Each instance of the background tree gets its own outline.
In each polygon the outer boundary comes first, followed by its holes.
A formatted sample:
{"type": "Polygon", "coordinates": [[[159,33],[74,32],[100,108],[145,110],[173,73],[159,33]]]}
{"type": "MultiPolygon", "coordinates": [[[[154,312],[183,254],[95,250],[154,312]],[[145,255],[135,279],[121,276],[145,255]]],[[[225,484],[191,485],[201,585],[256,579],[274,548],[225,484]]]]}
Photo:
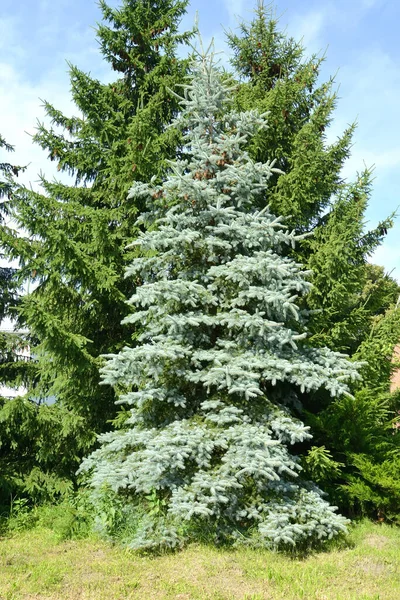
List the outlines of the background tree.
{"type": "MultiPolygon", "coordinates": [[[[104,84],[70,65],[72,95],[79,116],[67,117],[46,101],[45,110],[52,123],[51,129],[40,123],[33,141],[46,150],[61,172],[69,173],[74,179],[71,185],[41,177],[42,193],[20,187],[10,202],[12,216],[22,232],[19,237],[3,231],[2,243],[9,258],[20,260],[19,282],[31,282],[31,292],[23,297],[19,309],[19,322],[28,328],[36,341],[35,352],[38,377],[29,394],[38,400],[54,397],[69,414],[76,419],[76,434],[83,418],[85,434],[71,450],[70,474],[75,472],[79,455],[94,442],[94,432],[102,431],[109,419],[115,416],[114,395],[111,388],[99,387],[98,371],[101,353],[118,350],[131,331],[120,326],[121,315],[128,313],[125,297],[136,283],[123,279],[127,244],[138,235],[133,223],[143,208],[138,202],[126,199],[132,180],[147,181],[162,174],[166,158],[174,155],[179,138],[174,130],[165,127],[177,110],[177,102],[167,94],[167,89],[183,79],[187,62],[176,57],[177,47],[190,38],[190,33],[178,33],[179,22],[186,9],[186,0],[158,0],[152,4],[142,0],[123,0],[119,9],[110,8],[104,1],[99,2],[104,20],[96,29],[102,55],[118,76],[114,83],[104,84]]],[[[61,420],[57,428],[61,432],[64,426],[61,420]]]]}
{"type": "MultiPolygon", "coordinates": [[[[9,315],[15,305],[17,297],[18,287],[15,275],[15,269],[8,266],[6,257],[0,253],[0,258],[4,264],[0,268],[0,283],[1,287],[0,304],[0,323],[9,315]]],[[[0,201],[1,205],[0,216],[0,225],[3,230],[7,228],[9,215],[9,204],[15,187],[14,178],[18,176],[19,172],[23,170],[23,167],[13,165],[8,162],[3,162],[3,157],[0,166],[0,201]]],[[[5,139],[0,134],[0,148],[10,152],[14,151],[13,147],[7,143],[5,139]]],[[[3,358],[6,350],[5,336],[1,346],[3,350],[3,358]]]]}
{"type": "Polygon", "coordinates": [[[255,108],[269,113],[271,127],[254,138],[248,147],[251,154],[257,161],[276,160],[276,165],[287,175],[283,178],[275,175],[260,201],[268,203],[274,212],[286,217],[290,226],[303,231],[309,231],[316,226],[321,215],[330,205],[332,196],[339,191],[342,183],[340,172],[345,161],[350,154],[351,141],[355,126],[349,126],[334,144],[327,145],[325,132],[331,121],[337,99],[333,89],[334,79],[319,84],[320,69],[324,59],[314,55],[307,59],[305,49],[301,44],[280,31],[271,5],[265,7],[263,2],[258,2],[255,16],[250,24],[241,22],[239,35],[228,33],[228,42],[233,54],[232,64],[242,81],[235,99],[239,110],[255,108]]]}
{"type": "MultiPolygon", "coordinates": [[[[284,171],[285,177],[274,176],[260,203],[269,203],[274,212],[285,216],[288,224],[300,232],[313,232],[312,236],[296,246],[295,257],[313,271],[313,290],[306,300],[309,309],[316,311],[310,316],[309,329],[314,335],[314,343],[353,353],[368,334],[374,314],[382,314],[396,300],[400,290],[394,281],[389,295],[383,299],[378,286],[371,287],[368,299],[364,297],[363,290],[368,284],[369,270],[368,261],[375,249],[379,246],[392,222],[392,216],[370,231],[365,231],[365,214],[371,194],[371,171],[367,170],[357,176],[355,183],[345,183],[341,176],[341,169],[349,156],[355,125],[350,125],[334,143],[328,144],[326,133],[331,122],[337,101],[333,78],[320,84],[320,71],[324,58],[314,55],[307,59],[303,45],[280,31],[271,6],[267,8],[259,1],[255,18],[250,24],[242,23],[239,34],[228,33],[228,40],[234,55],[232,62],[242,81],[235,99],[239,110],[256,108],[263,112],[269,111],[270,128],[253,139],[249,146],[250,155],[261,162],[275,158],[277,167],[284,171]]],[[[387,277],[382,273],[382,286],[387,277]]]]}
{"type": "Polygon", "coordinates": [[[143,254],[128,267],[127,274],[143,281],[129,301],[137,311],[125,318],[125,323],[141,323],[142,329],[138,345],[111,356],[102,371],[105,381],[124,392],[117,401],[129,405],[129,417],[123,429],[100,436],[101,447],[83,463],[83,469],[92,471],[92,484],[100,496],[109,487],[124,500],[123,514],[131,513],[129,541],[133,547],[174,546],[209,531],[215,538],[256,543],[271,547],[301,543],[332,536],[343,530],[344,521],[323,499],[319,489],[301,479],[298,459],[288,448],[311,437],[306,427],[290,413],[300,392],[324,389],[334,397],[347,392],[346,382],[357,376],[355,367],[344,356],[326,349],[311,349],[299,323],[300,313],[295,300],[310,288],[301,267],[292,259],[280,255],[280,246],[293,245],[298,238],[265,208],[261,211],[255,209],[255,200],[264,190],[273,171],[269,163],[256,163],[241,148],[254,131],[265,129],[265,121],[254,111],[240,113],[230,110],[229,86],[223,84],[210,54],[200,55],[187,88],[178,123],[184,132],[185,156],[171,163],[171,173],[160,186],[135,183],[130,193],[131,198],[146,199],[151,211],[155,195],[166,210],[155,229],[142,234],[136,244],[143,254]]]}

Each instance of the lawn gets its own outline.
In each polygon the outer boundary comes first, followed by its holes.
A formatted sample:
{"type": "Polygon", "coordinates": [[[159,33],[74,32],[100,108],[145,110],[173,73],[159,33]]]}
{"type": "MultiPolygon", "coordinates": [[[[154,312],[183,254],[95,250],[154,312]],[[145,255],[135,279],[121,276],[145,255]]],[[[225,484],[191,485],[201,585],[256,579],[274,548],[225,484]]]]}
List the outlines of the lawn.
{"type": "Polygon", "coordinates": [[[245,549],[235,550],[218,549],[204,546],[192,546],[176,554],[157,556],[142,556],[93,538],[59,542],[54,531],[44,528],[20,532],[0,540],[0,600],[34,599],[41,600],[117,600],[121,599],[240,600],[354,600],[400,600],[400,530],[387,525],[364,522],[352,528],[347,547],[319,553],[300,559],[266,551],[245,549]]]}

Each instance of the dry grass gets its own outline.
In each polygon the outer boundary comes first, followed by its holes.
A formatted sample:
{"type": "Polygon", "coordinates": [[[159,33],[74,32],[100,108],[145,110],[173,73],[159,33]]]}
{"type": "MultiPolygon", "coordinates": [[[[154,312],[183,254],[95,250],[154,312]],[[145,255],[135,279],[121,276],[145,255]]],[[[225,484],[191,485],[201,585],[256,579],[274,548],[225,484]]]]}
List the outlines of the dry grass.
{"type": "Polygon", "coordinates": [[[19,533],[10,538],[0,539],[0,600],[123,600],[132,599],[159,600],[164,599],[197,600],[301,600],[400,600],[400,530],[384,525],[362,523],[352,530],[350,547],[312,555],[304,559],[296,559],[266,551],[243,549],[230,551],[201,546],[192,546],[177,554],[152,557],[143,557],[94,539],[58,542],[55,533],[43,528],[19,533]]]}

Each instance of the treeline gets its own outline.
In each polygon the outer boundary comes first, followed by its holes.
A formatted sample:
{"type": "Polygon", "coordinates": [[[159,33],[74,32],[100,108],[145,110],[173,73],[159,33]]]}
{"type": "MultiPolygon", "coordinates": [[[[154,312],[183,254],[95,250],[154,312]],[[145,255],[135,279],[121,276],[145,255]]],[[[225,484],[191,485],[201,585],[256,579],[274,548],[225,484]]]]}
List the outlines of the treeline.
{"type": "MultiPolygon", "coordinates": [[[[7,385],[25,385],[27,395],[0,403],[0,495],[4,513],[13,497],[27,498],[31,504],[57,500],[77,489],[85,477],[76,474],[81,461],[97,447],[97,436],[111,429],[123,429],[130,411],[115,401],[128,384],[100,385],[104,356],[141,343],[141,323],[121,323],[134,309],[126,302],[144,282],[140,276],[125,278],[125,269],[141,252],[132,244],[143,231],[152,231],[165,211],[160,190],[170,170],[170,160],[185,156],[184,133],[172,123],[182,109],[176,91],[190,71],[191,49],[183,59],[179,50],[193,40],[194,31],[180,32],[179,25],[187,6],[187,1],[161,0],[151,3],[138,0],[124,0],[117,10],[100,1],[103,20],[96,30],[101,52],[116,74],[114,82],[107,85],[70,65],[72,97],[79,116],[66,116],[48,102],[44,105],[52,126],[39,125],[33,141],[47,151],[49,160],[74,178],[73,186],[41,178],[40,193],[17,183],[20,167],[1,162],[2,179],[0,185],[2,224],[0,238],[2,258],[19,263],[18,270],[1,269],[1,317],[11,317],[26,334],[1,334],[0,380],[7,385]],[[153,208],[139,195],[128,195],[135,182],[154,185],[153,208]],[[15,347],[29,343],[33,359],[28,363],[15,360],[15,347]]],[[[308,55],[302,44],[283,33],[269,8],[259,5],[251,24],[242,23],[239,34],[228,34],[232,68],[223,76],[232,89],[234,109],[240,114],[253,109],[266,116],[268,125],[248,140],[245,149],[252,160],[264,164],[273,160],[275,169],[264,192],[254,197],[253,212],[269,206],[272,214],[284,216],[284,223],[302,237],[295,247],[280,250],[310,271],[311,290],[300,299],[309,347],[328,348],[362,362],[361,379],[352,383],[351,394],[333,398],[323,390],[299,390],[292,412],[311,428],[313,439],[299,441],[296,448],[306,475],[325,490],[344,515],[367,515],[397,521],[400,507],[400,439],[395,426],[400,406],[400,395],[389,393],[393,351],[400,338],[400,320],[396,307],[400,286],[381,267],[369,263],[393,222],[393,214],[371,231],[365,228],[365,213],[372,194],[370,169],[354,174],[354,181],[343,181],[341,170],[350,153],[355,126],[351,124],[334,143],[328,144],[326,135],[337,103],[334,80],[320,82],[321,57],[308,55]]],[[[0,147],[9,152],[12,148],[0,137],[0,147]]]]}

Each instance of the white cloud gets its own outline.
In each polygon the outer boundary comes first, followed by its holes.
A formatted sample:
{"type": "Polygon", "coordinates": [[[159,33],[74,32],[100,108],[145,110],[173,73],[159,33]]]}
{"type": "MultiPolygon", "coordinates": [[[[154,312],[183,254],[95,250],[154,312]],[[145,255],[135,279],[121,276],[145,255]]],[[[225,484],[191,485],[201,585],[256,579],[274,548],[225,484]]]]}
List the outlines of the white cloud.
{"type": "Polygon", "coordinates": [[[353,0],[350,2],[347,0],[326,0],[320,3],[318,9],[313,8],[307,12],[304,11],[304,5],[299,3],[300,8],[298,12],[291,14],[288,26],[289,33],[297,40],[302,39],[303,43],[307,50],[308,54],[320,53],[324,51],[335,35],[335,32],[351,34],[351,32],[363,18],[366,12],[383,0],[353,0]],[[329,36],[325,35],[329,32],[329,36]]]}
{"type": "Polygon", "coordinates": [[[371,259],[372,263],[384,266],[387,273],[388,273],[400,283],[400,248],[398,243],[398,232],[393,231],[389,234],[390,238],[395,237],[397,238],[397,240],[388,239],[384,244],[377,249],[371,259]]]}
{"type": "MultiPolygon", "coordinates": [[[[6,39],[7,47],[3,49],[0,65],[0,113],[1,117],[0,134],[15,147],[15,152],[9,159],[17,165],[29,165],[26,172],[20,175],[20,181],[38,190],[38,175],[41,170],[49,180],[55,178],[70,182],[68,175],[59,173],[56,169],[56,165],[48,160],[47,153],[38,146],[33,144],[31,137],[34,133],[38,120],[50,125],[42,106],[42,100],[46,100],[67,115],[77,114],[78,110],[71,100],[69,73],[66,60],[85,70],[90,71],[102,80],[110,80],[110,68],[100,57],[93,29],[89,27],[83,28],[78,24],[68,30],[62,47],[54,51],[46,67],[39,73],[35,60],[40,64],[40,51],[44,48],[37,49],[39,55],[32,57],[22,45],[15,20],[0,20],[0,41],[3,28],[7,33],[6,39]],[[19,58],[25,54],[27,62],[26,68],[21,69],[19,58]],[[30,66],[35,68],[35,76],[29,71],[30,66]]],[[[57,48],[57,37],[60,33],[61,24],[57,24],[57,14],[44,27],[49,29],[50,40],[42,40],[44,45],[53,41],[53,47],[57,48]],[[51,30],[50,22],[54,28],[51,30]]]]}
{"type": "Polygon", "coordinates": [[[299,14],[295,15],[291,18],[288,30],[291,35],[297,40],[302,40],[303,45],[307,50],[307,54],[321,53],[325,46],[322,37],[324,27],[329,18],[330,13],[329,8],[326,6],[318,10],[314,10],[306,14],[299,14]]]}
{"type": "MultiPolygon", "coordinates": [[[[235,25],[239,19],[239,21],[246,17],[245,13],[250,11],[246,8],[246,4],[245,0],[224,0],[224,5],[228,14],[229,20],[229,25],[235,25]]],[[[251,6],[250,10],[253,15],[254,13],[253,6],[251,6]]]]}
{"type": "Polygon", "coordinates": [[[56,174],[54,165],[47,160],[45,151],[33,144],[30,136],[34,134],[37,118],[45,118],[39,97],[44,97],[53,103],[62,111],[73,112],[73,108],[69,97],[69,83],[66,73],[60,72],[57,78],[53,76],[49,81],[40,80],[37,84],[32,84],[21,77],[12,65],[2,63],[0,67],[0,114],[6,116],[1,123],[1,133],[9,143],[15,146],[15,153],[9,159],[20,165],[29,165],[26,173],[20,175],[20,180],[29,185],[31,181],[36,188],[37,175],[42,168],[50,178],[56,174]]]}
{"type": "Polygon", "coordinates": [[[18,20],[14,17],[0,17],[0,49],[2,57],[6,53],[14,59],[21,58],[25,55],[25,51],[18,41],[19,35],[18,36],[19,27],[18,20]]]}

